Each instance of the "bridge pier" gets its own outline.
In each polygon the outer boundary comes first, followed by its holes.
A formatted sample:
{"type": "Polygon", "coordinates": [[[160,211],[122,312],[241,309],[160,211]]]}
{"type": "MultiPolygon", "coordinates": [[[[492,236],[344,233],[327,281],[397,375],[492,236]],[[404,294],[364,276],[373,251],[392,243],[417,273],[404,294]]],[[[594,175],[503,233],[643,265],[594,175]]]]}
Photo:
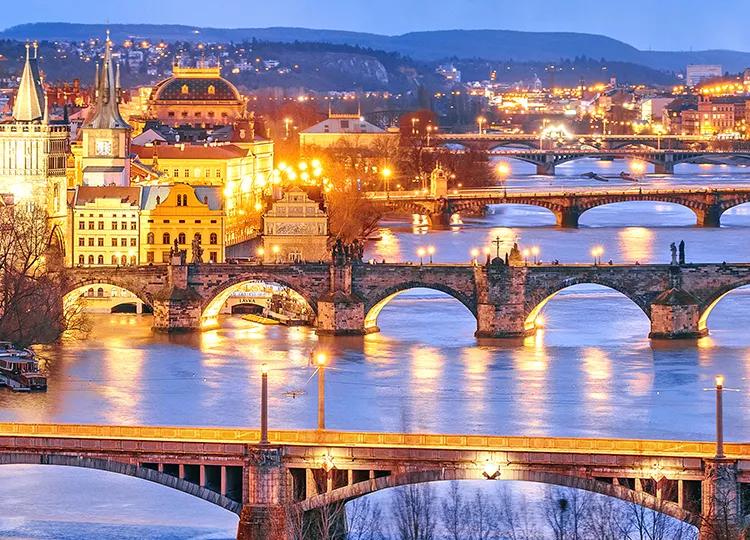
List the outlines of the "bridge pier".
{"type": "Polygon", "coordinates": [[[154,329],[158,331],[174,332],[185,331],[195,331],[201,329],[201,320],[203,300],[200,294],[188,285],[188,266],[180,262],[179,257],[174,257],[168,268],[168,274],[167,285],[154,295],[153,305],[154,329]]]}
{"type": "Polygon", "coordinates": [[[365,335],[365,308],[364,301],[352,292],[352,264],[341,265],[333,264],[330,268],[330,280],[331,288],[330,292],[319,299],[317,305],[318,310],[317,317],[317,334],[322,335],[365,335]]]}
{"type": "Polygon", "coordinates": [[[658,296],[651,305],[651,330],[649,335],[650,339],[696,339],[706,335],[708,331],[699,329],[700,309],[697,299],[682,289],[672,288],[658,296]]]}
{"type": "Polygon", "coordinates": [[[536,174],[543,176],[555,176],[555,166],[554,162],[545,162],[543,163],[536,163],[536,174]]]}
{"type": "Polygon", "coordinates": [[[674,163],[671,161],[665,161],[663,162],[658,162],[654,163],[654,170],[655,174],[666,175],[674,175],[674,163]]]}
{"type": "Polygon", "coordinates": [[[246,473],[246,487],[243,497],[243,505],[238,526],[237,540],[288,540],[286,497],[286,470],[282,463],[282,454],[279,448],[260,448],[252,450],[245,467],[246,473]]]}
{"type": "Polygon", "coordinates": [[[522,310],[522,306],[512,304],[498,305],[486,303],[479,303],[477,306],[477,329],[474,335],[478,338],[515,338],[524,337],[533,333],[533,330],[527,330],[524,323],[525,319],[522,310]]]}
{"type": "Polygon", "coordinates": [[[738,479],[738,462],[732,459],[716,458],[703,460],[704,478],[701,485],[701,523],[699,529],[699,540],[708,540],[742,538],[741,527],[740,497],[738,479]]]}
{"type": "Polygon", "coordinates": [[[701,227],[720,227],[720,219],[723,212],[720,206],[715,204],[713,204],[704,209],[694,209],[697,217],[697,224],[701,227]]]}
{"type": "Polygon", "coordinates": [[[451,224],[452,213],[449,211],[440,211],[442,212],[432,213],[429,215],[430,227],[431,229],[438,230],[449,229],[451,224]]]}
{"type": "Polygon", "coordinates": [[[582,212],[578,207],[574,206],[572,207],[567,207],[560,212],[555,214],[558,226],[564,228],[577,228],[579,225],[579,219],[582,212]]]}

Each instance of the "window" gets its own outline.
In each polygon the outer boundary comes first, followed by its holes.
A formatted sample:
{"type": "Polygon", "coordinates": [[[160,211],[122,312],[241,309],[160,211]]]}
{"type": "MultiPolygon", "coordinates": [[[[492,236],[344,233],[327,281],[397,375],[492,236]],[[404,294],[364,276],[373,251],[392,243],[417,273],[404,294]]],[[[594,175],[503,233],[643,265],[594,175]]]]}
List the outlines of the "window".
{"type": "Polygon", "coordinates": [[[217,252],[213,252],[212,250],[209,255],[209,259],[211,263],[217,263],[218,258],[217,256],[217,252]]]}
{"type": "Polygon", "coordinates": [[[127,230],[127,222],[123,221],[122,223],[121,221],[121,228],[123,231],[127,230]]]}
{"type": "Polygon", "coordinates": [[[88,224],[88,229],[90,230],[94,230],[94,223],[93,221],[89,221],[88,224]]]}
{"type": "Polygon", "coordinates": [[[95,240],[94,237],[90,237],[89,239],[88,237],[88,243],[89,247],[93,247],[94,245],[95,240]]]}
{"type": "Polygon", "coordinates": [[[171,243],[170,240],[170,234],[168,233],[164,233],[163,236],[163,244],[168,245],[171,243]]]}
{"type": "Polygon", "coordinates": [[[174,111],[169,111],[168,113],[168,117],[171,118],[175,117],[174,116],[174,111]]]}
{"type": "Polygon", "coordinates": [[[215,173],[216,177],[217,178],[221,178],[221,169],[216,169],[215,173]]]}
{"type": "Polygon", "coordinates": [[[168,251],[163,251],[162,254],[162,262],[170,262],[170,252],[168,251]]]}
{"type": "Polygon", "coordinates": [[[127,257],[126,255],[122,255],[121,258],[121,264],[122,266],[126,266],[127,264],[127,257]]]}
{"type": "Polygon", "coordinates": [[[116,267],[118,260],[116,255],[112,255],[111,260],[111,264],[116,267]]]}
{"type": "Polygon", "coordinates": [[[211,233],[210,236],[210,244],[212,245],[216,245],[218,242],[218,237],[216,233],[211,233]]]}
{"type": "Polygon", "coordinates": [[[78,262],[79,265],[83,265],[85,262],[85,260],[84,255],[79,255],[78,262]]]}
{"type": "Polygon", "coordinates": [[[154,234],[153,232],[149,232],[147,235],[147,238],[146,243],[149,244],[154,244],[154,234]]]}
{"type": "Polygon", "coordinates": [[[154,263],[154,253],[153,251],[149,251],[148,253],[147,251],[147,263],[154,263]]]}
{"type": "Polygon", "coordinates": [[[211,224],[216,224],[217,222],[217,220],[211,220],[211,224]]]}
{"type": "Polygon", "coordinates": [[[126,238],[122,238],[121,237],[120,242],[121,247],[127,247],[128,243],[128,239],[126,238]]]}
{"type": "Polygon", "coordinates": [[[81,247],[85,246],[85,239],[83,237],[79,237],[78,242],[79,247],[81,247]]]}
{"type": "MultiPolygon", "coordinates": [[[[99,287],[97,290],[97,297],[102,298],[104,297],[104,291],[102,287],[99,287]]],[[[103,259],[103,256],[101,256],[99,257],[103,259]]]]}
{"type": "Polygon", "coordinates": [[[175,177],[175,178],[179,177],[179,169],[174,169],[173,173],[173,177],[175,177]]]}
{"type": "Polygon", "coordinates": [[[95,293],[93,288],[89,288],[87,291],[86,296],[89,297],[93,297],[95,293]]]}
{"type": "Polygon", "coordinates": [[[200,224],[203,222],[200,220],[195,220],[195,224],[200,224]]]}
{"type": "Polygon", "coordinates": [[[107,140],[96,140],[96,155],[101,156],[110,156],[112,153],[112,142],[107,140]]]}
{"type": "Polygon", "coordinates": [[[112,223],[112,230],[117,230],[118,228],[118,222],[114,221],[112,223]]]}
{"type": "Polygon", "coordinates": [[[183,84],[181,88],[181,94],[185,95],[189,94],[189,88],[187,84],[183,84]]]}
{"type": "Polygon", "coordinates": [[[136,247],[137,244],[136,239],[137,238],[131,238],[130,241],[130,247],[136,247]]]}
{"type": "Polygon", "coordinates": [[[97,243],[98,247],[104,247],[104,239],[103,237],[99,237],[97,240],[97,243]]]}
{"type": "Polygon", "coordinates": [[[202,237],[200,233],[195,233],[194,237],[194,241],[196,238],[199,244],[202,242],[202,237]]]}
{"type": "Polygon", "coordinates": [[[98,224],[98,230],[104,230],[104,221],[99,221],[98,224]]]}
{"type": "Polygon", "coordinates": [[[215,95],[216,91],[216,89],[214,85],[212,83],[210,86],[209,84],[207,91],[209,95],[215,95]]]}
{"type": "Polygon", "coordinates": [[[182,245],[186,244],[186,237],[185,233],[180,232],[178,236],[178,244],[182,245]]]}
{"type": "Polygon", "coordinates": [[[178,221],[181,225],[182,224],[186,223],[186,220],[180,220],[178,221]]]}
{"type": "Polygon", "coordinates": [[[79,230],[85,230],[85,222],[81,221],[79,221],[79,230]]]}
{"type": "Polygon", "coordinates": [[[104,263],[104,257],[103,255],[99,255],[97,259],[97,263],[100,265],[103,265],[104,263]]]}
{"type": "Polygon", "coordinates": [[[185,170],[184,168],[184,176],[187,178],[191,177],[190,176],[190,170],[186,168],[185,170]]]}
{"type": "Polygon", "coordinates": [[[210,178],[210,169],[206,168],[204,171],[204,175],[206,178],[210,178]]]}
{"type": "Polygon", "coordinates": [[[178,195],[177,198],[177,205],[178,207],[182,206],[182,200],[181,195],[178,195]]]}
{"type": "Polygon", "coordinates": [[[117,238],[113,238],[112,237],[111,242],[112,247],[117,247],[118,243],[117,238]]]}
{"type": "Polygon", "coordinates": [[[137,230],[137,222],[131,220],[130,229],[134,231],[137,230]]]}

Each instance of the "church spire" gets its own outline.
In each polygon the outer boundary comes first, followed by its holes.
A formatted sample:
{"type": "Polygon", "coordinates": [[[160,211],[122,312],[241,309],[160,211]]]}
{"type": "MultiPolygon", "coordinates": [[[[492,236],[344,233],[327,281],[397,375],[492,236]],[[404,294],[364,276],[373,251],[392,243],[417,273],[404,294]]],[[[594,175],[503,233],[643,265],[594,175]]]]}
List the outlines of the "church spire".
{"type": "Polygon", "coordinates": [[[116,76],[114,63],[111,48],[112,43],[108,31],[107,32],[104,57],[102,62],[101,71],[97,70],[94,112],[92,116],[85,127],[99,129],[132,129],[122,117],[119,108],[119,77],[116,76]]]}
{"type": "Polygon", "coordinates": [[[27,42],[26,47],[26,59],[14,105],[13,110],[13,116],[16,122],[38,122],[42,120],[44,115],[45,101],[44,92],[39,74],[37,62],[37,44],[34,45],[34,58],[32,58],[30,50],[31,46],[27,42]]]}

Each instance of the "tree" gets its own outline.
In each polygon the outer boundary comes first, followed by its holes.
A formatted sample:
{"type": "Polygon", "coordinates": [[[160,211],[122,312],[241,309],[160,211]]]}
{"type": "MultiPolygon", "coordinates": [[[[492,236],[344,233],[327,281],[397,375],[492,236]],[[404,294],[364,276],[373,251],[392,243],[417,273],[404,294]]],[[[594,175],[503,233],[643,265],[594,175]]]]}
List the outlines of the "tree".
{"type": "Polygon", "coordinates": [[[55,244],[47,215],[40,207],[15,205],[0,207],[0,269],[2,280],[0,284],[0,340],[10,341],[20,346],[52,342],[58,339],[66,329],[83,329],[83,321],[79,306],[71,306],[64,310],[63,298],[68,277],[61,260],[61,247],[55,244]]]}
{"type": "Polygon", "coordinates": [[[418,484],[396,488],[393,503],[393,517],[394,529],[392,538],[402,540],[434,540],[436,525],[434,501],[434,489],[428,484],[418,484]]]}
{"type": "Polygon", "coordinates": [[[377,224],[383,215],[383,211],[373,204],[373,202],[365,198],[362,192],[354,187],[351,182],[345,182],[340,185],[335,185],[331,191],[326,194],[329,218],[329,232],[333,241],[340,239],[345,243],[350,243],[357,239],[368,238],[377,228],[377,224]]]}
{"type": "Polygon", "coordinates": [[[494,540],[499,538],[498,531],[499,525],[497,508],[495,504],[487,498],[485,493],[478,489],[475,492],[470,504],[468,505],[466,514],[469,520],[469,534],[467,538],[474,540],[494,540]]]}
{"type": "Polygon", "coordinates": [[[498,483],[497,497],[498,501],[498,515],[500,522],[500,526],[503,530],[503,537],[509,540],[542,540],[543,536],[536,523],[536,519],[533,512],[524,494],[519,497],[514,497],[506,484],[498,483]]]}
{"type": "Polygon", "coordinates": [[[447,540],[465,540],[468,536],[468,524],[466,520],[466,505],[462,495],[458,481],[450,481],[449,490],[447,496],[441,501],[441,516],[442,526],[445,531],[447,536],[447,540]]]}
{"type": "Polygon", "coordinates": [[[348,532],[347,540],[385,540],[381,527],[383,517],[381,507],[377,504],[372,502],[369,497],[362,497],[349,503],[347,510],[348,532]]]}

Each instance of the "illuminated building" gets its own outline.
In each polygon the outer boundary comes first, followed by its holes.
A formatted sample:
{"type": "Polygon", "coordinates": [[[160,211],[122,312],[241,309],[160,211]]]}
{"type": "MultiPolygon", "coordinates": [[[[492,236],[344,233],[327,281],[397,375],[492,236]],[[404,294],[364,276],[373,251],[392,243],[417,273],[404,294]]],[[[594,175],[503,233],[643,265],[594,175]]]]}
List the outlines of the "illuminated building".
{"type": "Polygon", "coordinates": [[[233,84],[221,77],[220,67],[208,67],[204,65],[194,68],[175,65],[171,77],[160,82],[153,89],[147,105],[147,116],[170,126],[192,126],[201,127],[232,124],[246,113],[246,101],[233,84]]]}
{"type": "Polygon", "coordinates": [[[319,204],[308,197],[305,191],[298,187],[293,187],[286,191],[281,199],[275,202],[269,211],[263,217],[264,228],[263,241],[263,260],[268,263],[283,262],[322,261],[328,258],[327,242],[328,238],[328,217],[319,204]]]}
{"type": "Polygon", "coordinates": [[[394,137],[398,137],[398,133],[388,132],[367,121],[358,114],[336,114],[329,111],[328,118],[304,130],[299,133],[300,147],[303,153],[306,148],[327,148],[341,142],[345,141],[356,147],[369,146],[377,141],[394,137]]]}
{"type": "Polygon", "coordinates": [[[73,264],[80,266],[122,266],[139,264],[139,218],[141,189],[137,187],[103,186],[78,186],[75,190],[71,206],[71,219],[72,239],[70,251],[73,264]]]}
{"type": "Polygon", "coordinates": [[[723,73],[721,65],[709,65],[695,64],[693,65],[688,65],[686,69],[686,82],[688,86],[695,86],[704,81],[722,77],[723,73]]]}
{"type": "Polygon", "coordinates": [[[93,114],[84,124],[82,130],[82,143],[79,150],[80,154],[79,158],[83,184],[91,186],[104,186],[108,185],[125,186],[130,185],[130,138],[132,129],[122,117],[119,108],[120,90],[119,63],[115,70],[111,49],[111,41],[108,34],[101,71],[97,65],[93,114]]]}
{"type": "Polygon", "coordinates": [[[12,122],[0,124],[0,193],[12,193],[16,204],[34,204],[45,209],[49,217],[55,239],[64,255],[67,212],[66,199],[66,164],[69,145],[69,126],[50,120],[46,98],[37,63],[37,48],[34,44],[32,56],[31,47],[27,44],[26,59],[13,109],[12,122]]]}
{"type": "Polygon", "coordinates": [[[203,250],[202,262],[224,262],[224,207],[221,187],[193,186],[183,183],[168,185],[142,186],[140,224],[141,242],[140,257],[143,264],[159,264],[168,262],[170,251],[177,241],[178,248],[187,252],[186,262],[193,262],[193,241],[197,237],[203,250]]]}

